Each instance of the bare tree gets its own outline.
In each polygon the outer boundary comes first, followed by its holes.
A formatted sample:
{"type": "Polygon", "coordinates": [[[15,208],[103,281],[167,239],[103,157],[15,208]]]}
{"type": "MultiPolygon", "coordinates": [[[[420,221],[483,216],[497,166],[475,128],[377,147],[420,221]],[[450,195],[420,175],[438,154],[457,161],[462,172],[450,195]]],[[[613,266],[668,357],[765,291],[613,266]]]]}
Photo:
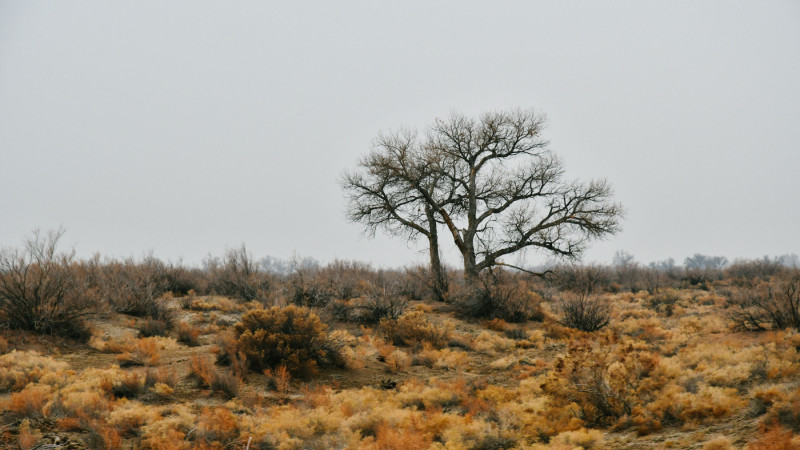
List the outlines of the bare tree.
{"type": "Polygon", "coordinates": [[[351,221],[362,223],[369,235],[374,236],[377,229],[382,228],[391,233],[398,233],[412,240],[423,235],[428,240],[431,271],[431,286],[434,297],[442,301],[447,288],[447,279],[441,262],[439,241],[437,212],[453,199],[452,193],[443,192],[445,177],[438,169],[438,164],[420,143],[415,132],[403,131],[397,133],[380,134],[374,143],[372,151],[358,163],[358,170],[344,174],[341,183],[348,199],[348,216],[351,221]]]}
{"type": "Polygon", "coordinates": [[[478,120],[455,114],[448,120],[437,120],[430,129],[426,146],[427,160],[437,162],[435,167],[445,177],[449,187],[439,189],[453,192],[454,198],[440,205],[435,198],[425,198],[447,226],[463,259],[466,284],[474,285],[481,271],[499,265],[522,269],[502,261],[503,257],[529,248],[540,249],[552,255],[574,259],[580,256],[588,241],[618,232],[622,206],[610,201],[612,189],[605,181],[571,182],[564,180],[562,161],[548,149],[548,142],[541,138],[545,117],[527,109],[514,111],[486,113],[478,120]]]}
{"type": "Polygon", "coordinates": [[[486,113],[478,121],[456,114],[446,121],[438,119],[428,130],[423,140],[410,131],[378,136],[372,152],[359,163],[359,171],[345,174],[342,184],[348,196],[350,219],[364,224],[368,232],[374,233],[377,228],[406,233],[412,239],[421,235],[428,239],[435,290],[439,298],[445,290],[439,257],[439,224],[443,225],[449,232],[463,258],[465,282],[476,288],[480,272],[495,266],[505,266],[527,271],[503,261],[503,257],[530,248],[542,249],[551,254],[573,259],[579,257],[589,240],[615,233],[619,229],[622,207],[610,201],[612,190],[605,181],[569,182],[564,180],[562,163],[547,147],[548,143],[540,137],[545,118],[531,111],[518,111],[486,113]]]}

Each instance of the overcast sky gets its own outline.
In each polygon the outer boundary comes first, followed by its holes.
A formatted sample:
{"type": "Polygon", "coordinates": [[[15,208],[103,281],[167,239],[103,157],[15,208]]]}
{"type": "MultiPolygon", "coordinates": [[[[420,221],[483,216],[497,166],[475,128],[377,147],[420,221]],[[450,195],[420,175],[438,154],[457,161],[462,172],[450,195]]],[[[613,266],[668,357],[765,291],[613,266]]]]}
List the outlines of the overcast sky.
{"type": "MultiPolygon", "coordinates": [[[[334,258],[356,259],[393,267],[425,260],[424,243],[411,244],[379,234],[375,239],[363,238],[359,225],[348,223],[338,177],[370,149],[370,142],[380,130],[424,126],[455,111],[475,116],[490,109],[533,108],[548,115],[547,140],[565,162],[568,179],[607,178],[628,213],[621,234],[591,246],[585,260],[607,262],[622,248],[643,262],[673,257],[679,262],[695,252],[737,258],[800,252],[800,1],[431,2],[425,1],[206,2],[202,1],[54,2],[0,0],[0,246],[15,246],[34,229],[66,228],[65,241],[82,255],[140,256],[149,251],[166,260],[199,263],[203,257],[245,243],[255,256],[310,256],[326,263],[334,258]]],[[[539,263],[544,255],[528,254],[525,263],[539,263]]]]}

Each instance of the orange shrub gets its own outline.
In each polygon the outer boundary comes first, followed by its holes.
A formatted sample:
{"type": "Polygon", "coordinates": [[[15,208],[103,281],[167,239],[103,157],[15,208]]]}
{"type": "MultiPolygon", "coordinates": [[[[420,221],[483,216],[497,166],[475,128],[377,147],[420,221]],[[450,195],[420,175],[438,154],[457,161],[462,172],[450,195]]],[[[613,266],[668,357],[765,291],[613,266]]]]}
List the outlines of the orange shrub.
{"type": "Polygon", "coordinates": [[[7,409],[21,414],[27,417],[34,417],[42,415],[42,410],[45,405],[53,396],[53,388],[47,385],[36,385],[30,384],[22,391],[12,394],[8,404],[7,409]]]}
{"type": "Polygon", "coordinates": [[[206,444],[219,444],[226,446],[237,438],[238,438],[240,429],[237,418],[228,410],[224,408],[205,408],[199,418],[196,433],[193,434],[194,440],[206,444]]]}
{"type": "Polygon", "coordinates": [[[252,369],[259,370],[285,365],[293,375],[308,376],[316,373],[318,364],[324,362],[327,355],[325,348],[327,337],[327,326],[320,321],[319,317],[307,308],[291,305],[283,308],[275,307],[264,310],[252,310],[246,313],[235,327],[238,336],[238,348],[246,357],[252,369]]]}
{"type": "Polygon", "coordinates": [[[186,322],[180,322],[177,329],[178,341],[192,347],[200,345],[199,338],[201,333],[199,329],[186,322]]]}
{"type": "Polygon", "coordinates": [[[151,337],[146,338],[138,339],[135,343],[132,349],[121,354],[117,358],[121,367],[146,365],[149,366],[157,366],[160,360],[159,347],[158,339],[151,337]]]}
{"type": "Polygon", "coordinates": [[[449,339],[450,333],[454,327],[452,322],[448,321],[441,323],[434,323],[428,320],[422,311],[414,311],[403,314],[396,320],[391,320],[383,319],[380,323],[385,332],[388,339],[396,345],[405,345],[420,346],[424,343],[428,343],[435,348],[441,348],[446,347],[449,339]]]}

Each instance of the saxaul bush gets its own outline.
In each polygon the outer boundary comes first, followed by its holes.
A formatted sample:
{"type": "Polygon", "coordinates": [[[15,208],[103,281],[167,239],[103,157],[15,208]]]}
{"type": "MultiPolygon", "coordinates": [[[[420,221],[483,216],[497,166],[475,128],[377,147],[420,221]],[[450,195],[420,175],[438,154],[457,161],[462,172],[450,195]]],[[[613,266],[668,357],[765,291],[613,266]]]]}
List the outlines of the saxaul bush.
{"type": "Polygon", "coordinates": [[[251,368],[258,371],[268,368],[275,368],[280,365],[285,365],[292,375],[306,377],[316,374],[318,366],[327,362],[329,356],[326,349],[327,333],[327,326],[308,308],[291,305],[284,307],[277,307],[249,311],[243,315],[241,321],[235,325],[235,330],[238,335],[238,348],[246,357],[251,368]]]}
{"type": "Polygon", "coordinates": [[[90,263],[98,273],[97,280],[101,297],[115,312],[142,318],[139,324],[140,333],[145,337],[166,335],[172,328],[174,324],[174,314],[169,305],[172,295],[168,290],[169,282],[166,265],[151,255],[138,262],[131,258],[121,261],[109,261],[102,263],[96,260],[90,263]]]}
{"type": "Polygon", "coordinates": [[[74,257],[74,250],[63,252],[59,251],[58,245],[63,233],[62,229],[45,234],[35,231],[32,237],[25,240],[22,248],[12,249],[3,249],[0,253],[0,325],[10,328],[24,329],[43,334],[62,336],[87,341],[91,334],[85,320],[97,314],[97,303],[94,291],[90,290],[86,279],[80,276],[74,257]]]}
{"type": "Polygon", "coordinates": [[[760,331],[769,329],[778,330],[788,328],[793,328],[800,331],[800,270],[795,269],[788,276],[765,282],[760,283],[751,288],[745,288],[732,294],[730,301],[733,307],[730,316],[736,328],[741,330],[760,331]]]}
{"type": "Polygon", "coordinates": [[[608,305],[597,297],[588,295],[585,293],[569,294],[558,303],[557,307],[560,311],[562,315],[561,324],[565,326],[583,331],[590,332],[599,330],[610,324],[610,311],[608,305]]]}
{"type": "Polygon", "coordinates": [[[466,286],[453,285],[450,294],[462,314],[469,317],[484,318],[498,318],[510,322],[518,323],[529,321],[540,321],[544,319],[544,313],[541,307],[542,297],[531,289],[530,284],[501,270],[484,273],[478,285],[470,287],[466,286]]]}
{"type": "Polygon", "coordinates": [[[446,347],[448,343],[450,335],[454,327],[453,323],[449,321],[438,323],[428,320],[423,312],[418,310],[405,313],[396,320],[386,319],[381,320],[380,325],[389,341],[396,345],[406,345],[420,347],[426,343],[433,347],[438,349],[446,347]]]}
{"type": "Polygon", "coordinates": [[[243,244],[240,248],[228,250],[222,259],[210,258],[205,261],[206,271],[210,279],[209,288],[215,293],[247,301],[261,301],[267,299],[271,283],[270,275],[259,269],[258,265],[243,244]]]}

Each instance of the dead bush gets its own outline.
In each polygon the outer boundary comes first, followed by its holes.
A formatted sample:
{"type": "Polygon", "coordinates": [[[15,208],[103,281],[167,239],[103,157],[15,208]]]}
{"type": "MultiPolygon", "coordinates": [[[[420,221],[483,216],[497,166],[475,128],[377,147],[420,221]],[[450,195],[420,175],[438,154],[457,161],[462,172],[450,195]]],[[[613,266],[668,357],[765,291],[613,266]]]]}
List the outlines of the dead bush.
{"type": "Polygon", "coordinates": [[[147,256],[140,263],[131,258],[121,261],[108,261],[103,264],[96,262],[100,275],[98,280],[101,290],[101,295],[116,312],[138,317],[159,317],[166,306],[158,299],[167,292],[168,282],[166,276],[164,263],[151,256],[147,256]]]}
{"type": "Polygon", "coordinates": [[[186,322],[181,322],[177,328],[178,341],[187,345],[193,347],[200,345],[199,338],[201,333],[199,329],[186,322]]]}
{"type": "Polygon", "coordinates": [[[258,265],[243,244],[240,248],[228,250],[221,260],[215,258],[204,261],[211,280],[209,288],[218,294],[240,299],[246,301],[262,301],[267,299],[270,286],[270,275],[258,269],[258,265]]]}
{"type": "Polygon", "coordinates": [[[767,257],[764,258],[751,260],[737,260],[723,271],[725,277],[732,280],[735,284],[744,286],[756,284],[758,280],[766,281],[773,277],[784,275],[791,270],[782,265],[779,260],[771,260],[767,257]]]}
{"type": "Polygon", "coordinates": [[[168,319],[144,318],[137,323],[136,327],[139,331],[140,337],[144,337],[167,336],[172,326],[172,316],[170,314],[168,319]]]}
{"type": "Polygon", "coordinates": [[[120,379],[114,381],[111,392],[115,397],[120,398],[124,397],[130,399],[135,398],[147,391],[144,378],[140,372],[130,372],[124,374],[120,379]]]}
{"type": "Polygon", "coordinates": [[[327,356],[324,346],[327,339],[327,326],[320,321],[319,317],[307,308],[290,305],[286,307],[274,307],[262,310],[252,310],[244,314],[241,321],[234,326],[238,336],[238,348],[246,357],[252,369],[260,371],[266,368],[273,368],[284,364],[292,374],[306,377],[316,373],[318,365],[325,362],[327,356]]]}
{"type": "Polygon", "coordinates": [[[438,323],[434,323],[428,320],[422,311],[414,311],[403,314],[396,320],[382,319],[380,324],[386,335],[387,339],[396,345],[407,345],[421,347],[424,343],[428,343],[433,347],[439,349],[446,347],[449,341],[450,334],[453,328],[452,322],[438,323]]]}
{"type": "Polygon", "coordinates": [[[608,426],[625,416],[629,416],[636,407],[653,398],[660,385],[650,378],[660,363],[658,356],[647,350],[646,346],[630,343],[616,347],[609,342],[598,342],[582,339],[571,344],[566,355],[557,359],[551,379],[543,386],[545,391],[566,403],[573,402],[577,403],[581,410],[581,417],[590,425],[608,426]]]}
{"type": "Polygon", "coordinates": [[[327,306],[333,297],[332,293],[322,285],[321,281],[318,279],[316,269],[301,269],[292,274],[286,287],[287,293],[287,297],[291,303],[299,306],[312,307],[323,307],[327,306]]]}
{"type": "Polygon", "coordinates": [[[208,388],[213,392],[219,392],[225,397],[230,399],[237,396],[241,382],[240,378],[231,370],[218,370],[205,358],[195,354],[190,361],[190,368],[189,377],[194,380],[198,386],[208,388]]]}
{"type": "Polygon", "coordinates": [[[0,253],[0,325],[11,328],[24,329],[43,334],[56,335],[86,341],[91,335],[85,321],[96,313],[97,309],[94,292],[90,290],[85,279],[79,276],[74,258],[74,251],[58,252],[58,243],[64,232],[60,230],[43,235],[37,231],[25,241],[22,249],[3,249],[0,253]]]}
{"type": "Polygon", "coordinates": [[[669,317],[673,314],[674,308],[680,299],[680,297],[676,291],[668,290],[649,296],[645,301],[646,307],[663,314],[669,317]]]}
{"type": "Polygon", "coordinates": [[[562,314],[562,319],[559,323],[567,327],[574,328],[583,331],[590,332],[598,330],[608,325],[610,321],[610,312],[608,306],[598,298],[584,294],[569,294],[558,304],[558,308],[562,314]]]}
{"type": "Polygon", "coordinates": [[[570,265],[562,265],[557,267],[550,273],[546,277],[550,284],[562,291],[597,293],[602,291],[611,289],[614,276],[611,269],[607,267],[595,264],[589,265],[581,265],[574,264],[570,265]]]}
{"type": "Polygon", "coordinates": [[[121,367],[140,366],[156,366],[160,361],[159,342],[157,338],[147,337],[135,341],[128,350],[119,355],[117,359],[121,367]]]}
{"type": "Polygon", "coordinates": [[[208,282],[202,270],[195,268],[187,268],[180,264],[170,264],[164,267],[164,277],[166,281],[166,290],[179,297],[191,295],[190,292],[201,293],[206,293],[208,290],[208,282]]]}
{"type": "Polygon", "coordinates": [[[406,298],[398,295],[367,295],[367,296],[351,300],[342,304],[337,301],[331,303],[328,307],[332,306],[337,313],[337,317],[341,320],[364,324],[374,324],[379,323],[382,319],[395,320],[400,317],[407,308],[408,302],[406,298]]]}
{"type": "Polygon", "coordinates": [[[532,320],[539,321],[543,320],[544,314],[540,305],[542,300],[541,296],[532,291],[527,283],[520,279],[516,279],[503,271],[498,271],[483,275],[478,286],[471,289],[465,287],[461,288],[461,292],[454,291],[455,302],[462,314],[470,317],[491,318],[499,318],[509,322],[519,323],[532,320]]]}
{"type": "Polygon", "coordinates": [[[800,330],[800,271],[796,270],[789,277],[765,283],[761,283],[755,287],[733,293],[730,301],[734,307],[730,315],[735,327],[741,330],[758,331],[770,329],[775,330],[789,328],[800,330]]]}

